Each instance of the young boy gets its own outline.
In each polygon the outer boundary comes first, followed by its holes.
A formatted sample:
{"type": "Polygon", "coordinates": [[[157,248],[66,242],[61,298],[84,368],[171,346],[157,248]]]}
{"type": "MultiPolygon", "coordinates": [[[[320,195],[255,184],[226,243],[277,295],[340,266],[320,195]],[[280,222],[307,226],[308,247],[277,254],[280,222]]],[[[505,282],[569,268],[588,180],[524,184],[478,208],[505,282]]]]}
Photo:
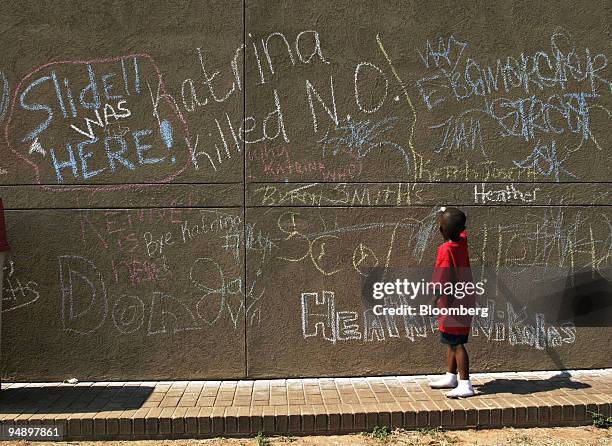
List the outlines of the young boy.
{"type": "MultiPolygon", "coordinates": [[[[445,395],[451,398],[463,398],[471,396],[475,393],[469,378],[469,357],[464,345],[467,341],[471,325],[472,316],[456,314],[460,307],[471,308],[475,307],[475,298],[474,293],[466,293],[459,298],[456,290],[455,295],[449,294],[436,295],[435,302],[440,310],[438,318],[438,324],[441,342],[447,345],[447,371],[446,375],[430,383],[431,388],[454,388],[445,395]],[[460,374],[457,381],[457,370],[460,374]]],[[[465,228],[466,216],[462,211],[456,208],[447,207],[440,209],[438,220],[439,229],[444,239],[444,243],[439,246],[432,281],[442,285],[450,283],[455,285],[459,282],[471,283],[472,279],[465,228]]]]}

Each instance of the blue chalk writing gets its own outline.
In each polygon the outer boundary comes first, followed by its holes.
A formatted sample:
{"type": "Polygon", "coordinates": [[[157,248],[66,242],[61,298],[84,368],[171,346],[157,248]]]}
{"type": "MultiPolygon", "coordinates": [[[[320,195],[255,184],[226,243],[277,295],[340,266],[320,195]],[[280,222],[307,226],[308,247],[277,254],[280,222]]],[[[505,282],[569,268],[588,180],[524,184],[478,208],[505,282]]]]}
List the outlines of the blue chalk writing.
{"type": "Polygon", "coordinates": [[[53,118],[53,111],[51,107],[45,104],[35,103],[29,104],[25,102],[26,97],[33,88],[51,79],[49,76],[44,76],[34,81],[28,85],[20,95],[20,103],[21,107],[27,110],[32,111],[45,110],[47,113],[47,118],[33,130],[25,135],[23,141],[33,140],[50,125],[53,118]]]}
{"type": "Polygon", "coordinates": [[[445,150],[470,149],[479,149],[483,155],[487,156],[484,146],[482,137],[480,120],[471,116],[469,120],[461,116],[456,118],[452,116],[442,123],[428,127],[431,129],[443,128],[443,136],[441,144],[434,150],[435,154],[445,150]]]}
{"type": "MultiPolygon", "coordinates": [[[[163,120],[160,124],[160,131],[163,140],[167,148],[171,149],[173,145],[173,139],[172,128],[171,123],[167,120],[163,120]]],[[[176,156],[171,156],[171,162],[174,163],[176,162],[176,156]]]]}
{"type": "Polygon", "coordinates": [[[133,58],[133,62],[135,77],[135,82],[134,80],[135,86],[135,90],[137,94],[140,94],[141,90],[140,83],[140,77],[137,59],[136,57],[133,58]]]}
{"type": "Polygon", "coordinates": [[[116,169],[116,161],[119,162],[130,170],[134,170],[135,166],[124,156],[128,149],[127,143],[121,134],[117,135],[111,136],[104,138],[104,144],[107,155],[110,168],[113,173],[116,169]],[[121,149],[118,151],[111,151],[111,142],[117,141],[121,149]]]}
{"type": "Polygon", "coordinates": [[[557,149],[555,139],[549,144],[540,144],[539,140],[532,152],[525,160],[519,161],[512,161],[516,166],[522,169],[533,169],[540,174],[546,176],[553,176],[556,182],[560,181],[561,174],[563,173],[573,178],[577,178],[574,174],[568,171],[563,165],[563,162],[568,158],[558,159],[557,149]]]}
{"type": "Polygon", "coordinates": [[[83,141],[78,143],[77,145],[81,161],[82,174],[84,179],[89,179],[99,174],[106,169],[102,168],[97,170],[90,171],[88,168],[87,160],[93,156],[93,153],[89,152],[85,152],[86,146],[96,143],[98,141],[97,137],[96,139],[83,141]]]}
{"type": "Polygon", "coordinates": [[[81,91],[80,96],[80,102],[82,107],[86,109],[96,109],[100,108],[101,104],[100,98],[95,77],[95,74],[92,66],[89,63],[87,66],[89,81],[88,85],[81,91]],[[87,92],[91,92],[92,98],[91,102],[85,101],[85,96],[87,92]]]}
{"type": "Polygon", "coordinates": [[[52,161],[58,183],[64,183],[63,171],[70,169],[74,178],[80,178],[88,180],[106,171],[115,172],[122,166],[131,171],[143,166],[155,164],[164,161],[164,157],[158,158],[148,157],[146,153],[154,147],[149,144],[144,144],[143,138],[153,135],[153,131],[149,129],[130,132],[132,137],[136,153],[131,155],[132,160],[128,159],[130,155],[128,141],[124,138],[125,132],[108,135],[101,140],[97,138],[84,140],[76,145],[78,150],[74,151],[70,143],[66,144],[66,156],[68,160],[61,161],[58,156],[58,150],[50,149],[52,161]],[[95,169],[91,168],[95,159],[96,164],[102,163],[106,166],[95,169]],[[95,150],[95,144],[104,144],[103,150],[95,150]]]}
{"type": "Polygon", "coordinates": [[[162,162],[165,158],[146,158],[145,153],[153,147],[149,144],[142,144],[140,138],[153,134],[149,128],[144,130],[137,131],[131,132],[136,146],[136,150],[139,163],[143,165],[150,164],[154,164],[162,162]]]}
{"type": "Polygon", "coordinates": [[[447,40],[446,43],[441,36],[438,40],[438,49],[437,51],[432,48],[432,43],[427,39],[425,50],[422,52],[418,49],[416,50],[424,64],[429,69],[433,64],[438,69],[444,61],[453,71],[455,69],[460,59],[463,52],[468,45],[467,42],[461,42],[451,35],[447,40]]]}
{"type": "Polygon", "coordinates": [[[0,71],[0,76],[2,84],[2,97],[0,101],[0,123],[2,122],[6,114],[10,100],[10,89],[8,80],[5,75],[4,72],[0,71]]]}
{"type": "Polygon", "coordinates": [[[443,95],[439,95],[434,99],[432,104],[432,98],[438,90],[433,88],[426,89],[426,83],[429,82],[436,81],[440,79],[440,75],[436,74],[431,76],[422,78],[416,82],[417,88],[418,88],[424,103],[427,107],[430,112],[440,103],[444,102],[445,98],[443,95]]]}
{"type": "Polygon", "coordinates": [[[160,124],[160,132],[162,137],[165,144],[168,149],[171,149],[173,145],[173,141],[172,128],[171,123],[167,120],[163,120],[160,124]]]}
{"type": "Polygon", "coordinates": [[[393,149],[401,155],[405,164],[407,171],[410,171],[410,161],[408,155],[403,147],[396,143],[385,140],[380,140],[380,137],[393,129],[398,118],[392,117],[376,122],[372,122],[368,120],[356,122],[349,117],[345,120],[340,122],[335,127],[336,135],[330,135],[330,130],[327,131],[325,135],[319,142],[323,145],[322,150],[324,157],[329,150],[331,155],[336,156],[340,150],[344,150],[360,159],[364,158],[373,150],[381,150],[387,148],[393,149]]]}
{"type": "Polygon", "coordinates": [[[72,171],[73,177],[78,177],[78,170],[77,163],[72,147],[69,142],[66,147],[69,157],[69,161],[59,162],[56,156],[55,151],[52,147],[50,150],[52,160],[56,175],[57,180],[59,183],[63,183],[64,179],[62,175],[62,169],[69,167],[72,171]]]}
{"type": "Polygon", "coordinates": [[[612,91],[612,82],[603,76],[608,63],[607,56],[602,53],[592,54],[590,48],[585,48],[582,52],[578,51],[567,35],[558,31],[551,34],[549,51],[539,50],[531,54],[522,53],[516,57],[510,56],[498,58],[493,65],[487,64],[483,66],[472,58],[466,58],[464,71],[459,69],[460,59],[468,43],[457,41],[452,35],[446,44],[440,37],[437,51],[433,50],[431,43],[428,39],[424,53],[416,49],[426,68],[436,68],[436,73],[415,81],[423,101],[430,110],[444,101],[443,95],[432,102],[431,94],[441,89],[431,90],[425,89],[424,85],[428,82],[436,81],[437,87],[452,90],[457,101],[463,101],[472,97],[490,95],[503,89],[506,94],[515,89],[521,89],[529,95],[533,89],[540,91],[549,88],[558,87],[565,90],[572,79],[579,83],[587,81],[591,93],[599,94],[602,87],[607,91],[612,91]],[[560,50],[558,42],[564,38],[571,49],[566,53],[560,50]]]}
{"type": "Polygon", "coordinates": [[[130,95],[129,91],[128,82],[127,72],[126,70],[125,63],[124,59],[121,59],[121,67],[123,76],[124,87],[125,91],[128,96],[130,95]]]}
{"type": "Polygon", "coordinates": [[[72,115],[75,119],[78,115],[77,111],[73,96],[71,90],[69,86],[69,80],[66,78],[64,78],[64,84],[66,88],[66,92],[71,110],[72,115]]]}
{"type": "Polygon", "coordinates": [[[51,74],[51,78],[52,78],[55,90],[62,113],[65,119],[68,116],[66,110],[63,99],[58,80],[55,72],[54,70],[51,74]]]}
{"type": "Polygon", "coordinates": [[[113,83],[110,80],[116,75],[113,73],[109,73],[102,76],[103,90],[107,101],[118,100],[124,99],[122,95],[111,95],[111,91],[114,87],[113,83]]]}

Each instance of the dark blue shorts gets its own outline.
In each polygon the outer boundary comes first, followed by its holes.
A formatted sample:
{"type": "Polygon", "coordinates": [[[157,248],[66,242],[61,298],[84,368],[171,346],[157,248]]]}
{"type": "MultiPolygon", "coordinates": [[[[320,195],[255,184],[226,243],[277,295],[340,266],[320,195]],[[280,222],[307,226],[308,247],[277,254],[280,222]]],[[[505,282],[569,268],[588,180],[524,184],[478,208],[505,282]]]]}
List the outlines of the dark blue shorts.
{"type": "Polygon", "coordinates": [[[466,344],[468,341],[468,335],[461,335],[453,334],[442,332],[440,332],[440,342],[452,346],[456,346],[462,344],[466,344]]]}

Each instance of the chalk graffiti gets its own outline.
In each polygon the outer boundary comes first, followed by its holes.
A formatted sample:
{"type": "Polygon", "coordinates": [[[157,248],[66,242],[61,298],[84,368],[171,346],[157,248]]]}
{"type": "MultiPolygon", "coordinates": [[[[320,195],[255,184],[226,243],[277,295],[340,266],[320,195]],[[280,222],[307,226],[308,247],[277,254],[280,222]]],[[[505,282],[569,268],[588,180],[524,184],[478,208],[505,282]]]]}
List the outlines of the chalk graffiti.
{"type": "Polygon", "coordinates": [[[59,256],[59,269],[61,289],[61,318],[64,330],[80,334],[89,334],[100,328],[106,318],[108,310],[108,304],[105,285],[102,274],[90,260],[80,256],[59,256]]]}
{"type": "Polygon", "coordinates": [[[245,310],[244,294],[240,277],[226,281],[222,268],[215,260],[207,258],[197,258],[188,273],[188,277],[191,288],[181,292],[181,299],[170,292],[154,291],[147,296],[130,295],[124,294],[113,301],[104,276],[92,261],[81,256],[60,256],[59,261],[62,308],[61,318],[64,330],[86,336],[101,329],[109,318],[115,330],[123,334],[137,333],[145,326],[147,335],[178,333],[189,330],[202,330],[205,325],[211,326],[218,322],[222,314],[228,314],[235,328],[240,326],[240,313],[245,311],[250,319],[256,309],[253,303],[245,310]],[[211,286],[202,275],[209,277],[211,271],[216,271],[218,283],[211,286]]]}
{"type": "Polygon", "coordinates": [[[519,161],[514,161],[514,164],[521,169],[533,169],[543,176],[548,177],[554,177],[555,181],[559,182],[562,173],[571,178],[576,178],[576,176],[563,167],[563,162],[567,159],[567,155],[560,161],[557,156],[556,141],[552,140],[550,144],[540,145],[539,140],[538,142],[530,155],[525,160],[519,161]]]}
{"type": "MultiPolygon", "coordinates": [[[[33,169],[36,183],[51,182],[50,175],[56,183],[103,178],[109,181],[115,173],[123,173],[145,168],[160,182],[167,182],[184,172],[187,163],[169,174],[157,165],[166,163],[175,164],[179,155],[171,152],[175,140],[168,139],[168,135],[179,130],[183,133],[188,153],[191,148],[191,138],[186,122],[172,97],[166,93],[159,69],[151,57],[144,53],[113,58],[84,61],[64,61],[45,64],[25,76],[16,86],[5,129],[5,140],[15,155],[33,169]],[[143,84],[150,74],[142,70],[149,67],[158,82],[158,97],[153,114],[157,119],[157,125],[149,125],[131,130],[131,139],[126,139],[123,133],[114,133],[103,138],[95,135],[93,126],[103,128],[129,118],[135,114],[142,114],[147,105],[142,98],[143,84]],[[64,134],[65,122],[74,132],[73,137],[60,143],[57,134],[64,134]],[[80,118],[84,118],[86,130],[76,122],[80,118]]],[[[119,184],[106,187],[100,185],[99,190],[115,190],[132,186],[119,184]]]]}
{"type": "MultiPolygon", "coordinates": [[[[355,264],[353,259],[358,258],[356,251],[373,250],[379,254],[375,258],[385,259],[384,267],[390,266],[392,257],[406,253],[398,254],[400,233],[404,243],[409,240],[408,251],[416,259],[420,261],[427,246],[433,237],[436,211],[431,212],[422,221],[410,217],[387,221],[340,226],[336,220],[328,222],[321,216],[322,226],[304,219],[300,213],[295,211],[287,211],[280,214],[277,220],[277,227],[282,237],[279,241],[278,259],[292,263],[306,262],[324,276],[332,276],[344,271],[359,274],[360,268],[370,266],[359,262],[355,264]],[[373,232],[377,234],[376,248],[369,242],[353,239],[348,246],[346,238],[351,238],[359,234],[367,234],[371,236],[373,232]],[[283,245],[291,247],[291,253],[284,253],[283,245]],[[349,254],[343,256],[341,252],[349,254]]],[[[368,256],[369,261],[373,258],[368,256]]]]}
{"type": "MultiPolygon", "coordinates": [[[[437,335],[437,318],[405,315],[401,316],[377,315],[370,309],[355,311],[336,311],[336,294],[332,291],[301,293],[301,309],[302,335],[304,339],[321,338],[334,344],[342,341],[377,342],[403,338],[415,343],[418,339],[437,335]]],[[[547,325],[544,314],[529,315],[525,306],[518,310],[510,303],[506,303],[506,311],[496,310],[494,301],[487,301],[488,317],[475,317],[472,326],[472,335],[477,337],[483,335],[489,341],[507,341],[511,346],[524,345],[540,350],[550,347],[560,347],[564,344],[574,344],[576,340],[576,328],[571,321],[563,323],[559,326],[547,325]]],[[[398,299],[385,298],[385,305],[398,304],[390,301],[398,299]]],[[[410,300],[406,299],[401,305],[408,305],[410,300]]]]}
{"type": "MultiPolygon", "coordinates": [[[[76,342],[87,336],[160,339],[207,335],[223,329],[225,335],[243,340],[244,329],[271,322],[270,299],[301,295],[288,303],[305,342],[358,343],[431,341],[436,321],[422,317],[380,315],[354,305],[359,296],[332,292],[340,282],[359,283],[368,268],[431,264],[439,238],[435,223],[438,207],[461,200],[475,208],[469,219],[478,228],[469,242],[474,266],[512,267],[517,275],[532,269],[604,272],[612,257],[612,223],[606,209],[584,209],[561,194],[573,185],[530,185],[535,182],[584,182],[592,173],[575,161],[580,157],[605,156],[611,82],[606,51],[577,45],[566,30],[554,29],[546,48],[526,45],[510,54],[479,54],[480,46],[453,35],[426,40],[417,50],[407,40],[399,50],[392,37],[370,32],[357,55],[346,55],[315,29],[253,32],[222,45],[224,54],[215,54],[209,40],[178,51],[183,63],[142,53],[45,63],[24,74],[0,72],[0,115],[8,155],[16,156],[14,177],[5,183],[41,186],[36,191],[68,191],[66,205],[75,222],[66,222],[66,243],[55,256],[53,283],[31,279],[10,261],[5,268],[3,312],[39,311],[42,302],[52,302],[63,334],[76,342]],[[505,218],[506,205],[523,205],[512,220],[505,218]],[[117,192],[118,203],[99,199],[107,191],[117,192]],[[243,197],[225,198],[241,185],[243,197]],[[218,195],[209,209],[209,189],[218,195]],[[467,183],[460,186],[426,183],[467,183]]],[[[552,324],[549,317],[517,302],[500,304],[498,295],[486,302],[490,317],[476,319],[471,333],[481,340],[542,350],[576,344],[579,332],[570,321],[552,324]]],[[[601,182],[582,204],[608,204],[609,196],[601,182]]]]}
{"type": "Polygon", "coordinates": [[[536,199],[537,192],[540,188],[534,188],[530,191],[522,191],[512,183],[508,185],[504,188],[499,190],[490,190],[484,182],[479,185],[474,185],[474,202],[483,204],[490,203],[505,203],[515,201],[526,203],[534,202],[536,199]]]}
{"type": "Polygon", "coordinates": [[[539,350],[560,347],[564,344],[573,344],[576,340],[576,327],[572,321],[563,322],[560,326],[546,325],[545,314],[536,314],[530,317],[525,306],[517,310],[510,302],[506,303],[505,309],[496,309],[496,302],[488,299],[487,304],[489,311],[487,317],[475,318],[471,332],[472,336],[477,337],[483,335],[486,339],[499,342],[507,340],[511,346],[522,345],[533,347],[539,350]]]}
{"type": "Polygon", "coordinates": [[[532,168],[540,175],[561,181],[561,173],[573,179],[578,176],[561,165],[588,140],[601,150],[592,126],[594,111],[598,109],[608,110],[600,100],[604,94],[612,92],[612,81],[605,77],[608,60],[606,54],[586,48],[578,49],[567,30],[557,29],[550,36],[550,48],[518,55],[497,58],[494,64],[480,63],[474,58],[467,56],[470,44],[453,36],[426,42],[424,48],[416,50],[423,65],[433,73],[416,81],[416,86],[423,104],[429,113],[441,112],[452,103],[458,104],[463,110],[428,128],[442,130],[441,140],[434,152],[457,150],[479,150],[485,158],[493,155],[491,148],[485,148],[483,136],[484,122],[493,123],[497,136],[516,138],[523,141],[539,141],[532,153],[522,161],[513,161],[521,169],[532,168]],[[578,140],[561,147],[558,141],[560,137],[578,140]]]}
{"type": "Polygon", "coordinates": [[[319,141],[322,145],[322,153],[324,158],[328,152],[333,156],[337,155],[339,151],[346,151],[352,156],[359,160],[366,157],[370,152],[388,149],[398,152],[402,157],[406,167],[406,171],[410,172],[410,159],[404,148],[400,145],[391,141],[381,140],[379,138],[392,129],[399,120],[398,118],[388,118],[379,122],[373,123],[369,121],[354,122],[350,116],[345,119],[347,120],[336,125],[334,134],[330,135],[329,129],[324,137],[319,141]]]}
{"type": "Polygon", "coordinates": [[[483,240],[480,250],[483,264],[489,263],[495,265],[497,269],[504,267],[512,267],[519,271],[541,266],[545,270],[563,267],[570,268],[570,273],[586,269],[601,271],[609,265],[612,258],[612,222],[607,214],[599,213],[589,219],[580,209],[570,214],[561,206],[546,208],[540,213],[527,212],[522,221],[508,224],[501,223],[492,225],[485,223],[483,227],[483,240]]]}
{"type": "Polygon", "coordinates": [[[37,302],[40,297],[39,285],[36,281],[23,279],[21,271],[18,273],[14,260],[8,259],[3,268],[3,280],[2,309],[2,313],[10,312],[22,308],[27,307],[37,302]]]}
{"type": "Polygon", "coordinates": [[[140,329],[144,321],[145,315],[145,303],[137,296],[122,295],[113,306],[112,316],[113,324],[117,329],[119,331],[124,334],[134,332],[140,329]]]}
{"type": "Polygon", "coordinates": [[[2,94],[0,102],[0,124],[4,120],[10,101],[10,88],[8,80],[4,72],[0,70],[0,77],[2,85],[2,94]]]}
{"type": "Polygon", "coordinates": [[[327,188],[325,184],[313,183],[286,188],[282,188],[277,185],[267,184],[257,188],[253,191],[258,195],[258,204],[264,206],[345,206],[349,207],[358,206],[407,206],[423,203],[422,193],[423,187],[417,183],[400,183],[393,184],[361,184],[337,183],[327,188]]]}
{"type": "Polygon", "coordinates": [[[59,270],[62,305],[61,315],[64,331],[86,336],[107,329],[115,330],[123,335],[170,335],[195,330],[204,330],[229,322],[237,331],[245,321],[252,325],[261,322],[261,307],[265,299],[266,284],[260,278],[276,247],[275,242],[260,228],[253,224],[244,225],[241,216],[211,209],[133,210],[81,211],[81,244],[89,247],[92,242],[104,249],[112,250],[110,258],[94,259],[76,255],[59,256],[59,270]],[[256,269],[255,275],[246,282],[242,274],[243,250],[249,253],[256,269]],[[184,256],[185,246],[209,246],[206,250],[212,256],[184,256]],[[123,291],[126,286],[130,288],[130,292],[123,291]]]}

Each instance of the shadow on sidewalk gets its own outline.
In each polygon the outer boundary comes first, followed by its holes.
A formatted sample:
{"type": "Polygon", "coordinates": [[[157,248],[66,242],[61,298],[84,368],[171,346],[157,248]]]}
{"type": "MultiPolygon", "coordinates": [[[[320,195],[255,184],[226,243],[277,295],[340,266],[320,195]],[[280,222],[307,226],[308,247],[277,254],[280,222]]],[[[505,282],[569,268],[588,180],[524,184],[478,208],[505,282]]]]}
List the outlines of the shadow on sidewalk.
{"type": "Polygon", "coordinates": [[[153,386],[110,386],[67,386],[10,388],[0,391],[0,414],[25,413],[56,413],[79,412],[95,412],[111,410],[128,410],[140,408],[154,390],[153,386]]]}
{"type": "Polygon", "coordinates": [[[522,395],[556,390],[561,389],[583,389],[592,387],[589,384],[578,381],[572,381],[569,374],[562,373],[547,379],[495,379],[480,385],[474,385],[474,387],[481,395],[502,393],[518,394],[522,395]]]}

